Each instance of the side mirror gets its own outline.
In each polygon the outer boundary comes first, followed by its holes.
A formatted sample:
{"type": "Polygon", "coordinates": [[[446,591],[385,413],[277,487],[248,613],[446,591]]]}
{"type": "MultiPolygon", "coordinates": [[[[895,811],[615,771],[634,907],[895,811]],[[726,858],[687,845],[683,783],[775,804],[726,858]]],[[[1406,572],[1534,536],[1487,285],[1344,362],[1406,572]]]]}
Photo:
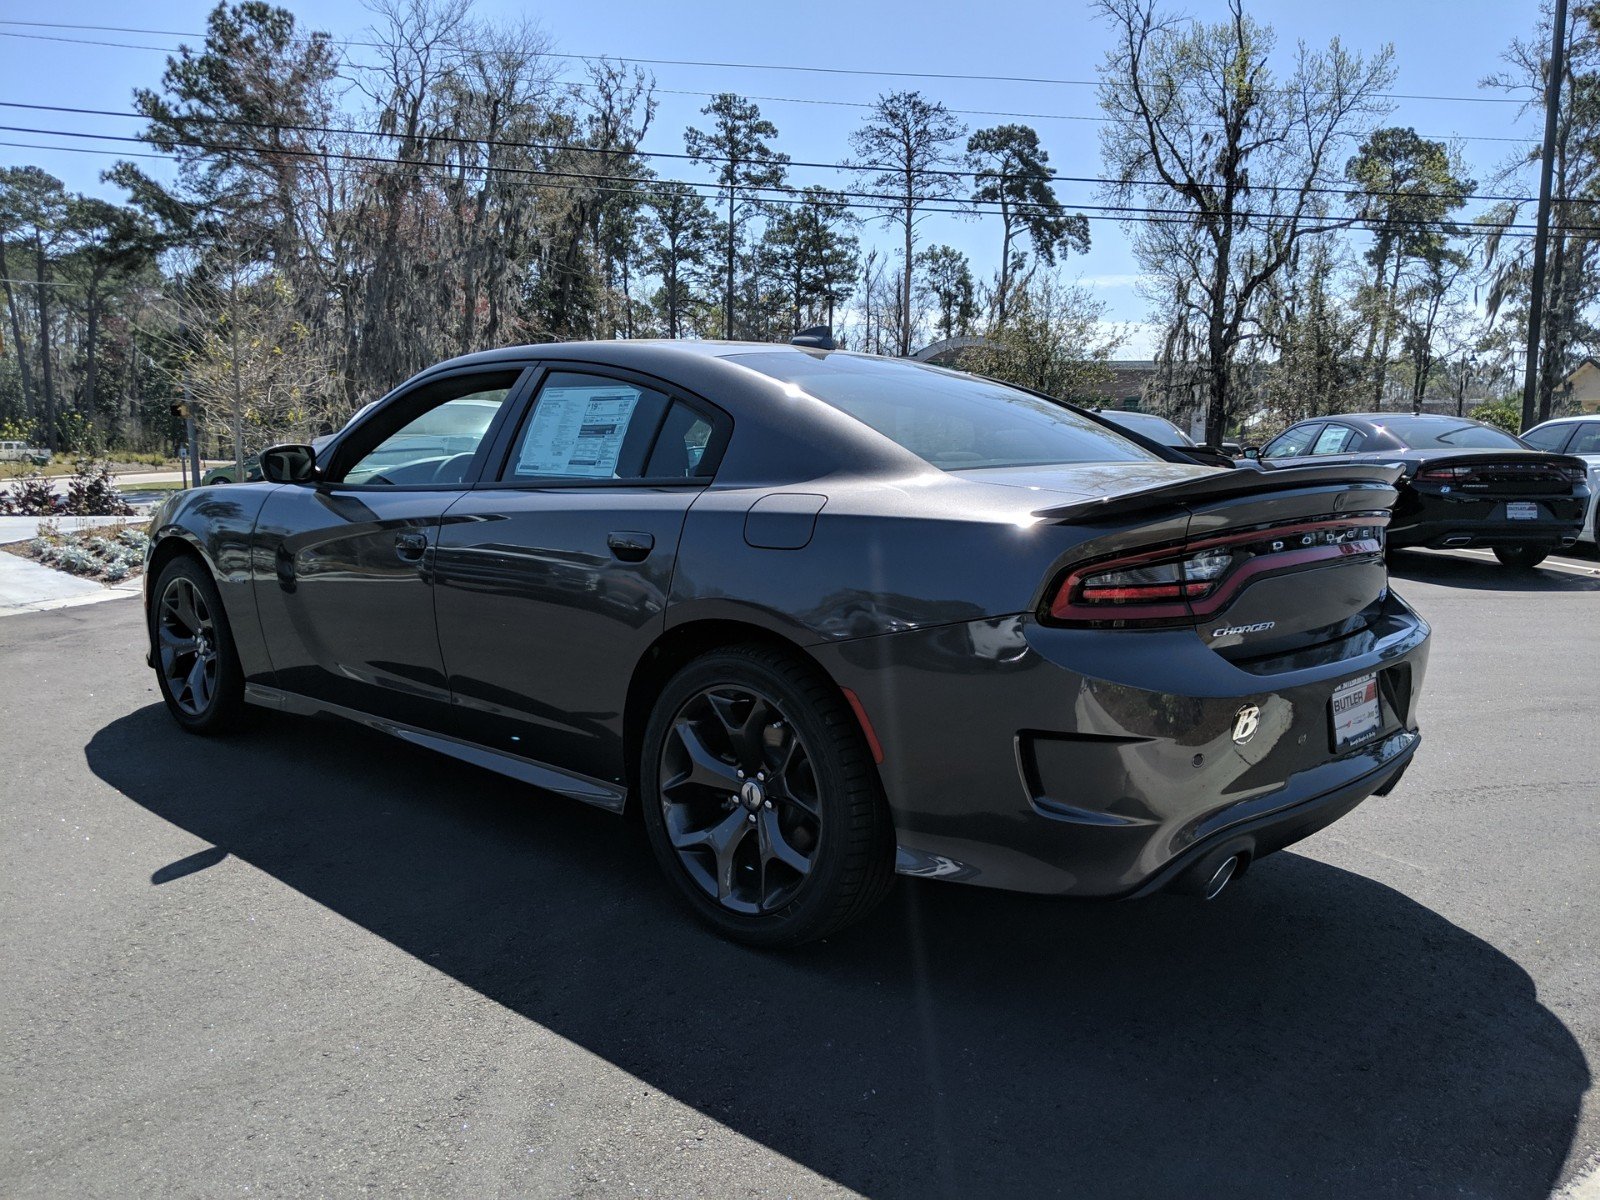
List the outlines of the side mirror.
{"type": "Polygon", "coordinates": [[[317,475],[315,450],[310,445],[286,444],[271,447],[262,451],[259,457],[261,474],[265,480],[277,483],[303,483],[312,481],[317,475]]]}
{"type": "Polygon", "coordinates": [[[1259,458],[1259,448],[1251,446],[1243,448],[1243,457],[1254,460],[1259,458]]]}

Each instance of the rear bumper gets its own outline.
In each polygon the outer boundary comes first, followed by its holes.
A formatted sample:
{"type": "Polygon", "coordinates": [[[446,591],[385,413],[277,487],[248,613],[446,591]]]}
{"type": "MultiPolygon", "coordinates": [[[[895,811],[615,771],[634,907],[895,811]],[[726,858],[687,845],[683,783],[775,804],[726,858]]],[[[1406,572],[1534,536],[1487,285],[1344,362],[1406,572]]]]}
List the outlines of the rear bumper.
{"type": "Polygon", "coordinates": [[[1194,845],[1129,895],[1132,899],[1161,891],[1202,859],[1214,860],[1243,853],[1252,861],[1303,839],[1342,818],[1371,795],[1387,795],[1399,783],[1421,742],[1420,733],[1410,732],[1398,736],[1397,752],[1387,757],[1383,765],[1335,789],[1272,814],[1225,829],[1194,845]]]}
{"type": "Polygon", "coordinates": [[[1269,664],[1235,665],[1207,647],[1193,630],[1105,631],[1046,628],[1023,616],[975,622],[812,648],[836,680],[859,695],[886,752],[880,771],[896,825],[901,873],[1027,892],[1117,898],[1157,888],[1229,838],[1246,838],[1253,857],[1312,833],[1399,777],[1419,746],[1415,710],[1427,662],[1428,626],[1391,593],[1373,630],[1269,664]],[[1335,686],[1370,673],[1380,673],[1383,728],[1371,742],[1341,753],[1332,749],[1329,704],[1335,686]],[[1259,708],[1258,730],[1245,744],[1234,743],[1235,718],[1246,704],[1259,708]]]}
{"type": "Polygon", "coordinates": [[[1586,487],[1581,495],[1561,496],[1489,497],[1425,494],[1412,489],[1397,505],[1387,536],[1390,546],[1436,548],[1475,546],[1540,546],[1552,548],[1573,544],[1582,529],[1590,497],[1586,487]],[[1538,515],[1530,519],[1509,519],[1506,514],[1508,502],[1534,503],[1538,515]]]}

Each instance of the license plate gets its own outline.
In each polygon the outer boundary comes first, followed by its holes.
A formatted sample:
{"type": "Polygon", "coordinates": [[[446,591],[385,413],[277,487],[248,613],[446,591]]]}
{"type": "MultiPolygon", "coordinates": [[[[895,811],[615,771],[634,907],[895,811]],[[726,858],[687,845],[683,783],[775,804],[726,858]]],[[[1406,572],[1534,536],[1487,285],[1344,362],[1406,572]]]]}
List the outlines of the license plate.
{"type": "Polygon", "coordinates": [[[1506,506],[1506,515],[1508,519],[1518,519],[1531,520],[1538,519],[1540,515],[1538,503],[1532,502],[1508,502],[1506,506]]]}
{"type": "Polygon", "coordinates": [[[1376,674],[1372,674],[1346,682],[1334,690],[1331,701],[1335,750],[1343,750],[1366,739],[1379,730],[1381,723],[1381,713],[1376,674]]]}

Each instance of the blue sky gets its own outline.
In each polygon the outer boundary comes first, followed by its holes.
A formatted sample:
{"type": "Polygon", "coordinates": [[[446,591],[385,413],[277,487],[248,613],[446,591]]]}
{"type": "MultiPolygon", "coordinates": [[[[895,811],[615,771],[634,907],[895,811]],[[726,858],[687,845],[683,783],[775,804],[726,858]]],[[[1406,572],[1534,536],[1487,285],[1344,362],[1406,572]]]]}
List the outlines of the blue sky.
{"type": "MultiPolygon", "coordinates": [[[[538,9],[506,0],[476,0],[480,17],[537,20],[560,51],[583,55],[821,66],[872,71],[1004,75],[1093,81],[1109,35],[1084,4],[1019,0],[1003,7],[932,3],[916,6],[867,0],[844,6],[610,0],[538,9]]],[[[1297,39],[1320,48],[1337,35],[1352,50],[1371,51],[1391,41],[1396,52],[1396,93],[1465,97],[1477,100],[1396,99],[1392,120],[1428,135],[1458,138],[1474,177],[1484,181],[1517,145],[1538,136],[1539,120],[1478,86],[1512,36],[1529,36],[1537,16],[1534,4],[1360,0],[1313,4],[1288,0],[1257,0],[1247,11],[1278,31],[1280,61],[1286,62],[1297,39]]],[[[644,148],[680,152],[684,127],[698,119],[702,93],[731,90],[755,97],[780,130],[779,147],[799,160],[836,161],[847,154],[847,138],[878,91],[915,87],[955,109],[1032,115],[960,114],[971,129],[1014,120],[1036,126],[1058,172],[1099,174],[1095,89],[1066,83],[1022,83],[654,65],[659,111],[644,148]]],[[[179,38],[23,26],[29,21],[202,32],[210,3],[115,3],[108,0],[8,0],[0,26],[0,38],[0,100],[109,109],[127,108],[133,87],[156,85],[165,60],[163,52],[43,40],[56,37],[174,46],[179,38]]],[[[1122,227],[1096,220],[1090,254],[1072,257],[1065,267],[1104,296],[1110,319],[1136,324],[1145,317],[1148,304],[1135,290],[1137,267],[1122,227]]],[[[111,157],[0,146],[0,165],[37,164],[64,180],[73,190],[115,194],[97,179],[111,157]]],[[[925,226],[925,238],[966,250],[982,273],[992,270],[998,252],[999,229],[985,222],[935,216],[925,226]]],[[[357,0],[320,0],[316,5],[289,3],[302,25],[358,40],[372,18],[357,0]]],[[[86,132],[132,133],[138,122],[11,109],[0,124],[86,132]]],[[[1095,202],[1092,186],[1064,184],[1057,189],[1065,204],[1095,202]]],[[[1212,21],[1226,12],[1217,0],[1197,0],[1181,10],[1212,21]]],[[[67,144],[68,137],[3,132],[0,141],[67,144]]],[[[1146,334],[1136,327],[1123,355],[1140,356],[1150,351],[1146,334]]],[[[839,182],[832,174],[796,170],[794,183],[839,182]]],[[[658,163],[658,169],[700,177],[687,163],[658,163]]]]}

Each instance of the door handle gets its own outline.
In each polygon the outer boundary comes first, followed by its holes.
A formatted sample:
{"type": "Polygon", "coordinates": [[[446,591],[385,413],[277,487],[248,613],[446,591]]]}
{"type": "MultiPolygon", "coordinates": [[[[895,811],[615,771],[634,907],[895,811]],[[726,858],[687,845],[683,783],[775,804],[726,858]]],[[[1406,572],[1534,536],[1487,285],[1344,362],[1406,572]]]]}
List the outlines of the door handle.
{"type": "Polygon", "coordinates": [[[654,545],[654,536],[648,532],[628,531],[617,531],[609,534],[607,540],[608,547],[616,558],[625,562],[639,562],[644,560],[650,553],[654,545]]]}
{"type": "Polygon", "coordinates": [[[403,561],[412,562],[419,561],[426,552],[428,543],[426,534],[418,532],[403,532],[395,536],[395,548],[397,556],[403,561]]]}

